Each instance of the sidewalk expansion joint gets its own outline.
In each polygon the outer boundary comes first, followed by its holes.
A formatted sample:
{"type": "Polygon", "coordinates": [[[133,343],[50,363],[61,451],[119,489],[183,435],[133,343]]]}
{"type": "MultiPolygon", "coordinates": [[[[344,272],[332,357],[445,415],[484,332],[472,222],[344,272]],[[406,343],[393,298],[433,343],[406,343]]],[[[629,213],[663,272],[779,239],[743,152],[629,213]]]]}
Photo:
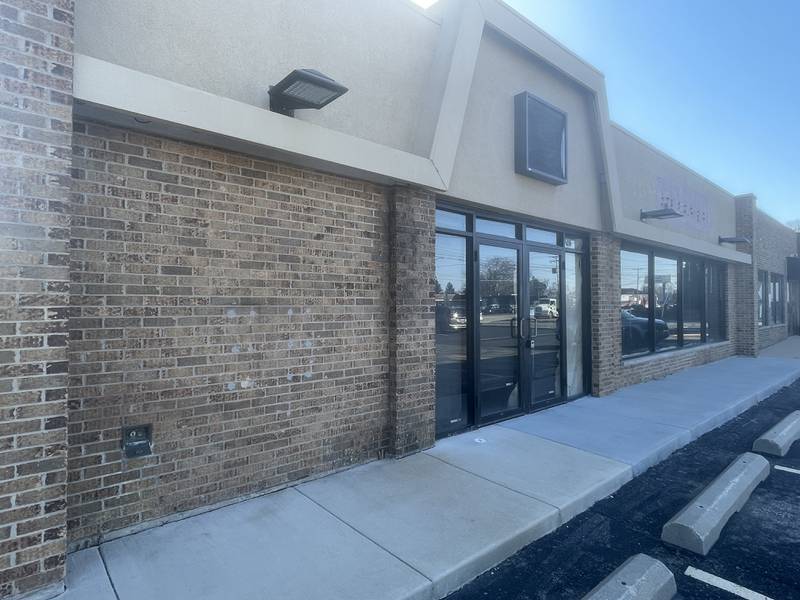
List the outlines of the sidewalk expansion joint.
{"type": "Polygon", "coordinates": [[[115,584],[109,570],[103,550],[103,544],[98,545],[98,546],[98,553],[100,557],[107,577],[110,585],[115,596],[117,600],[121,600],[115,584]]]}
{"type": "Polygon", "coordinates": [[[448,466],[485,481],[489,483],[505,489],[517,494],[530,498],[548,505],[558,511],[560,520],[561,520],[561,508],[542,498],[517,490],[499,482],[492,480],[461,467],[453,464],[439,457],[423,452],[428,456],[437,460],[448,466]]]}
{"type": "Polygon", "coordinates": [[[305,498],[359,535],[402,563],[428,581],[433,585],[433,580],[411,564],[394,553],[352,525],[303,492],[299,487],[293,488],[305,498]]]}

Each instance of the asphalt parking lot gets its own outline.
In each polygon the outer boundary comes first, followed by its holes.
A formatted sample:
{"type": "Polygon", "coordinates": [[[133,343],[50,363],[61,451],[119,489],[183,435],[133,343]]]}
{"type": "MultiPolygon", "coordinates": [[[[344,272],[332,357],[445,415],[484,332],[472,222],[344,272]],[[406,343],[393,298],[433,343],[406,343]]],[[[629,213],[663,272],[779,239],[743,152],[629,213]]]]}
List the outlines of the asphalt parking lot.
{"type": "Polygon", "coordinates": [[[800,599],[800,474],[774,469],[778,465],[800,471],[800,442],[783,458],[767,457],[773,467],[768,478],[756,489],[743,509],[731,518],[717,543],[705,557],[664,544],[660,539],[661,527],[736,458],[743,452],[750,451],[754,440],[792,411],[800,409],[800,384],[799,380],[726,424],[686,446],[551,534],[535,542],[450,596],[449,600],[486,600],[579,599],[627,559],[637,553],[644,553],[660,560],[675,574],[679,599],[730,599],[740,597],[763,598],[759,596],[738,596],[685,575],[686,568],[691,566],[774,600],[800,599]]]}

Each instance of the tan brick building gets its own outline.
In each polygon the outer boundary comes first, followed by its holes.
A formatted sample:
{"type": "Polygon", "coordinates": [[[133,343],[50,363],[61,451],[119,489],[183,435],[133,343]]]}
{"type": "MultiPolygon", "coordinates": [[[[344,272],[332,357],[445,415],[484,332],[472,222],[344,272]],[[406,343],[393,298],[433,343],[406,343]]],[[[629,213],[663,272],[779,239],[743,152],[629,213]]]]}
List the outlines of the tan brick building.
{"type": "Polygon", "coordinates": [[[0,0],[2,179],[0,202],[0,443],[0,597],[52,597],[62,589],[67,551],[384,456],[403,456],[434,445],[437,438],[590,394],[596,395],[734,354],[752,355],[787,336],[799,299],[786,259],[798,255],[798,235],[758,210],[754,196],[733,196],[609,121],[603,76],[497,0],[443,1],[425,12],[402,0],[384,3],[314,1],[313,11],[291,2],[274,3],[275,20],[258,0],[236,0],[223,12],[215,2],[0,0]],[[269,86],[299,67],[318,68],[350,89],[320,111],[299,109],[293,116],[270,110],[269,86]],[[123,436],[140,425],[143,443],[125,448],[123,436]]]}

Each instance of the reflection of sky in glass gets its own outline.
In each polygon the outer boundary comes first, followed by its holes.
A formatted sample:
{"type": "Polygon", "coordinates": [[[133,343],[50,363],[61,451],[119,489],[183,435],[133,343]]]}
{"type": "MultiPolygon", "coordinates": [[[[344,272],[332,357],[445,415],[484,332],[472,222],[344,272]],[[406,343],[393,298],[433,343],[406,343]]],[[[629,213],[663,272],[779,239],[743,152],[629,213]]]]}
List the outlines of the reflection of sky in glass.
{"type": "Polygon", "coordinates": [[[647,290],[648,272],[648,255],[626,251],[621,251],[621,286],[623,289],[636,290],[643,292],[647,290]]]}
{"type": "Polygon", "coordinates": [[[446,289],[448,283],[452,283],[454,290],[458,293],[465,293],[466,289],[466,239],[461,237],[442,234],[437,234],[436,239],[435,262],[436,278],[442,289],[446,289]]]}

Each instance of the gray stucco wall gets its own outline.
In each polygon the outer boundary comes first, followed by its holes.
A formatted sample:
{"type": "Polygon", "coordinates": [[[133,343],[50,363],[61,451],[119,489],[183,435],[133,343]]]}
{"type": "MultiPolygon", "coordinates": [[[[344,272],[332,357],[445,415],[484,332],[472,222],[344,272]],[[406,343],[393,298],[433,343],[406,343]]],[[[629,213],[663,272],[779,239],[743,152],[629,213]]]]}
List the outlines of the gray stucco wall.
{"type": "Polygon", "coordinates": [[[276,83],[295,68],[315,68],[348,86],[349,92],[321,111],[297,111],[298,118],[403,150],[411,150],[431,62],[434,56],[440,24],[406,0],[375,2],[371,0],[225,0],[138,0],[134,1],[76,0],[76,52],[98,58],[199,89],[261,107],[268,107],[268,86],[276,83]]]}
{"type": "Polygon", "coordinates": [[[685,214],[683,218],[647,221],[654,227],[678,232],[717,245],[719,236],[734,236],[736,231],[736,217],[733,196],[696,173],[615,125],[612,129],[612,139],[617,158],[619,182],[624,215],[628,218],[639,221],[641,209],[661,208],[661,201],[676,202],[676,210],[685,214]]]}
{"type": "Polygon", "coordinates": [[[591,98],[587,92],[566,77],[487,28],[482,39],[449,192],[454,197],[548,220],[594,230],[601,229],[604,203],[599,176],[600,160],[591,98]],[[568,183],[556,186],[514,173],[514,96],[521,91],[528,91],[567,113],[567,157],[568,183]]]}

